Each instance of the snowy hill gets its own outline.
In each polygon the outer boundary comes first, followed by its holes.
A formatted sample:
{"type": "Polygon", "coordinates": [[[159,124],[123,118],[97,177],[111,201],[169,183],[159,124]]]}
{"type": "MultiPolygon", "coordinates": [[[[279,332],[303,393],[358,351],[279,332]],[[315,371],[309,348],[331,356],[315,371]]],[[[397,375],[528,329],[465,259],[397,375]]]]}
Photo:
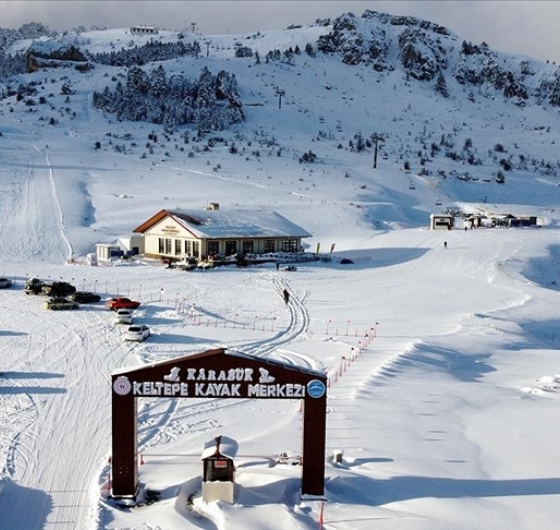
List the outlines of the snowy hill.
{"type": "Polygon", "coordinates": [[[557,357],[560,199],[556,145],[559,129],[557,66],[493,51],[427,21],[367,11],[282,30],[244,35],[202,35],[159,30],[157,35],[132,35],[129,28],[71,31],[59,36],[36,24],[0,35],[0,274],[15,284],[0,291],[0,523],[1,530],[156,528],[261,529],[316,528],[322,516],[325,528],[413,530],[492,528],[555,528],[560,490],[557,415],[560,369],[557,357]],[[132,366],[146,365],[220,347],[323,372],[329,377],[325,501],[300,499],[301,466],[278,463],[283,452],[296,464],[301,453],[301,400],[138,400],[139,508],[130,510],[111,499],[111,374],[132,366]],[[263,208],[276,211],[311,234],[308,250],[335,248],[331,260],[298,265],[297,271],[276,270],[274,265],[181,272],[147,260],[86,266],[85,256],[99,243],[114,243],[162,209],[198,210],[212,202],[224,210],[263,208]],[[30,277],[64,280],[108,298],[119,295],[142,301],[134,320],[151,328],[152,336],[140,344],[124,342],[122,329],[102,304],[82,305],[78,311],[45,311],[42,296],[24,295],[23,286],[30,277]],[[238,441],[236,504],[201,502],[200,455],[205,442],[221,433],[238,441]],[[541,229],[427,230],[430,214],[452,211],[458,214],[519,214],[539,217],[541,229]],[[340,463],[331,455],[344,451],[340,463]],[[280,294],[289,289],[289,304],[280,294]]]}
{"type": "MultiPolygon", "coordinates": [[[[345,202],[339,209],[351,211],[351,216],[375,229],[424,225],[436,202],[468,210],[507,210],[523,188],[525,213],[535,214],[534,207],[546,205],[559,168],[553,149],[558,117],[544,87],[554,86],[556,67],[526,58],[510,57],[489,50],[486,45],[471,45],[437,25],[409,17],[396,17],[368,11],[361,18],[347,13],[337,19],[270,33],[239,36],[205,36],[162,31],[157,35],[132,36],[128,28],[68,34],[11,43],[11,53],[31,49],[33,54],[69,67],[46,68],[5,80],[0,108],[4,117],[3,140],[24,131],[33,137],[39,150],[48,144],[51,161],[60,165],[67,154],[55,147],[60,137],[65,150],[81,153],[83,167],[59,172],[86,198],[96,179],[91,170],[110,152],[119,152],[114,170],[133,174],[116,194],[141,195],[143,177],[156,170],[177,179],[187,168],[210,174],[214,180],[246,179],[248,187],[268,188],[266,204],[282,204],[274,187],[294,186],[304,202],[309,190],[319,198],[345,202]],[[233,79],[239,115],[223,125],[223,118],[202,122],[199,80],[206,68],[214,77],[223,72],[233,79]],[[169,91],[180,85],[188,97],[173,98],[169,92],[163,92],[168,108],[157,112],[152,96],[159,66],[169,91]],[[168,44],[165,54],[172,56],[179,44],[184,56],[145,64],[146,59],[168,44]],[[140,98],[129,93],[130,85],[142,85],[144,105],[153,112],[136,111],[140,98]],[[110,91],[112,101],[92,106],[92,96],[110,91]],[[142,66],[127,68],[92,62],[96,57],[106,63],[135,62],[142,66]],[[376,137],[380,139],[378,169],[372,169],[376,137]],[[75,69],[84,62],[69,60],[69,48],[92,68],[75,69]],[[177,114],[193,116],[184,126],[177,124],[177,114]],[[438,87],[438,74],[444,75],[446,98],[438,87]],[[176,99],[185,109],[169,114],[176,99]],[[528,193],[526,182],[540,183],[528,193]],[[160,123],[145,123],[147,113],[160,123]],[[311,163],[302,162],[307,154],[315,155],[311,163]]],[[[101,211],[83,212],[82,243],[74,252],[82,256],[99,237],[108,242],[127,232],[124,226],[108,226],[101,211]]],[[[196,196],[190,192],[174,197],[175,206],[202,206],[209,200],[224,201],[219,197],[196,196]]],[[[321,238],[321,223],[311,219],[310,231],[321,238]]],[[[234,198],[227,191],[224,197],[244,205],[246,192],[234,198]]],[[[127,221],[132,225],[147,214],[134,211],[127,221]]],[[[288,211],[301,225],[302,213],[288,211]]]]}

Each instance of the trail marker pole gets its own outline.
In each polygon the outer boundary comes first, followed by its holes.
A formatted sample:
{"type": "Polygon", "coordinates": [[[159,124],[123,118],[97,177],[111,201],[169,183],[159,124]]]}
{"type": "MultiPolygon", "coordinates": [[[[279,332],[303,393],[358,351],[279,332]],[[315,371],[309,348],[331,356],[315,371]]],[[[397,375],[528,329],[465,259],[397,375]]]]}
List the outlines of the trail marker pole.
{"type": "Polygon", "coordinates": [[[319,516],[318,525],[319,530],[321,530],[323,529],[324,519],[324,502],[322,502],[319,516]]]}

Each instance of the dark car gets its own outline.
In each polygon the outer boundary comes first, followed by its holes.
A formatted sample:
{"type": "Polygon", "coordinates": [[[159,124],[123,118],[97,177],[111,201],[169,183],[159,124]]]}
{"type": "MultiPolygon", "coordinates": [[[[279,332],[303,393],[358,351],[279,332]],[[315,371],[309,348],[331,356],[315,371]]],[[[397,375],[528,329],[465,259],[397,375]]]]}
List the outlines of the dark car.
{"type": "Polygon", "coordinates": [[[11,287],[13,283],[12,282],[10,279],[6,278],[0,278],[0,288],[7,288],[11,287]]]}
{"type": "Polygon", "coordinates": [[[91,292],[81,291],[77,291],[67,297],[79,303],[96,303],[101,301],[101,296],[97,294],[91,292]]]}
{"type": "Polygon", "coordinates": [[[54,282],[43,286],[40,293],[54,297],[66,297],[76,292],[76,288],[71,284],[67,282],[59,281],[54,282]]]}
{"type": "Polygon", "coordinates": [[[43,287],[47,284],[41,280],[37,278],[32,278],[27,281],[25,285],[24,290],[26,294],[31,294],[31,293],[36,295],[41,293],[43,287]]]}
{"type": "Polygon", "coordinates": [[[127,298],[119,297],[108,300],[105,304],[106,307],[112,310],[123,309],[121,308],[128,309],[135,309],[140,306],[140,302],[131,300],[127,298]]]}

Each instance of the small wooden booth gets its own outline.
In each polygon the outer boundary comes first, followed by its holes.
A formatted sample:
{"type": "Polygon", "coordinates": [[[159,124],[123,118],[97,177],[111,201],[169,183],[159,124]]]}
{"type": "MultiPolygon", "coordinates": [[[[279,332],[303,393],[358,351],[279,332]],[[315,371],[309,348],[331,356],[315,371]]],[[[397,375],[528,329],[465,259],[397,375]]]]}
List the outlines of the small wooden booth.
{"type": "Polygon", "coordinates": [[[237,452],[238,446],[237,442],[231,438],[221,435],[206,442],[204,448],[201,458],[203,462],[203,476],[202,497],[205,502],[220,500],[233,504],[234,502],[234,480],[235,470],[234,459],[237,452]]]}

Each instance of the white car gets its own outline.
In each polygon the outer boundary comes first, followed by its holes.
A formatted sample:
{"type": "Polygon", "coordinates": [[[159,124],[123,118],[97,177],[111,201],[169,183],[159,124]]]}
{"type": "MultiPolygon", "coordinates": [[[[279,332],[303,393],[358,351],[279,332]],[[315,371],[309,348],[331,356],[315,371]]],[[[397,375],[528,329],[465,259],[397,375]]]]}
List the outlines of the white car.
{"type": "Polygon", "coordinates": [[[128,327],[127,331],[124,334],[124,340],[127,341],[139,341],[139,342],[143,341],[151,335],[150,330],[148,326],[144,325],[133,325],[128,327]]]}
{"type": "Polygon", "coordinates": [[[118,324],[123,324],[132,325],[133,323],[133,311],[129,309],[118,309],[115,314],[115,323],[118,324]]]}

